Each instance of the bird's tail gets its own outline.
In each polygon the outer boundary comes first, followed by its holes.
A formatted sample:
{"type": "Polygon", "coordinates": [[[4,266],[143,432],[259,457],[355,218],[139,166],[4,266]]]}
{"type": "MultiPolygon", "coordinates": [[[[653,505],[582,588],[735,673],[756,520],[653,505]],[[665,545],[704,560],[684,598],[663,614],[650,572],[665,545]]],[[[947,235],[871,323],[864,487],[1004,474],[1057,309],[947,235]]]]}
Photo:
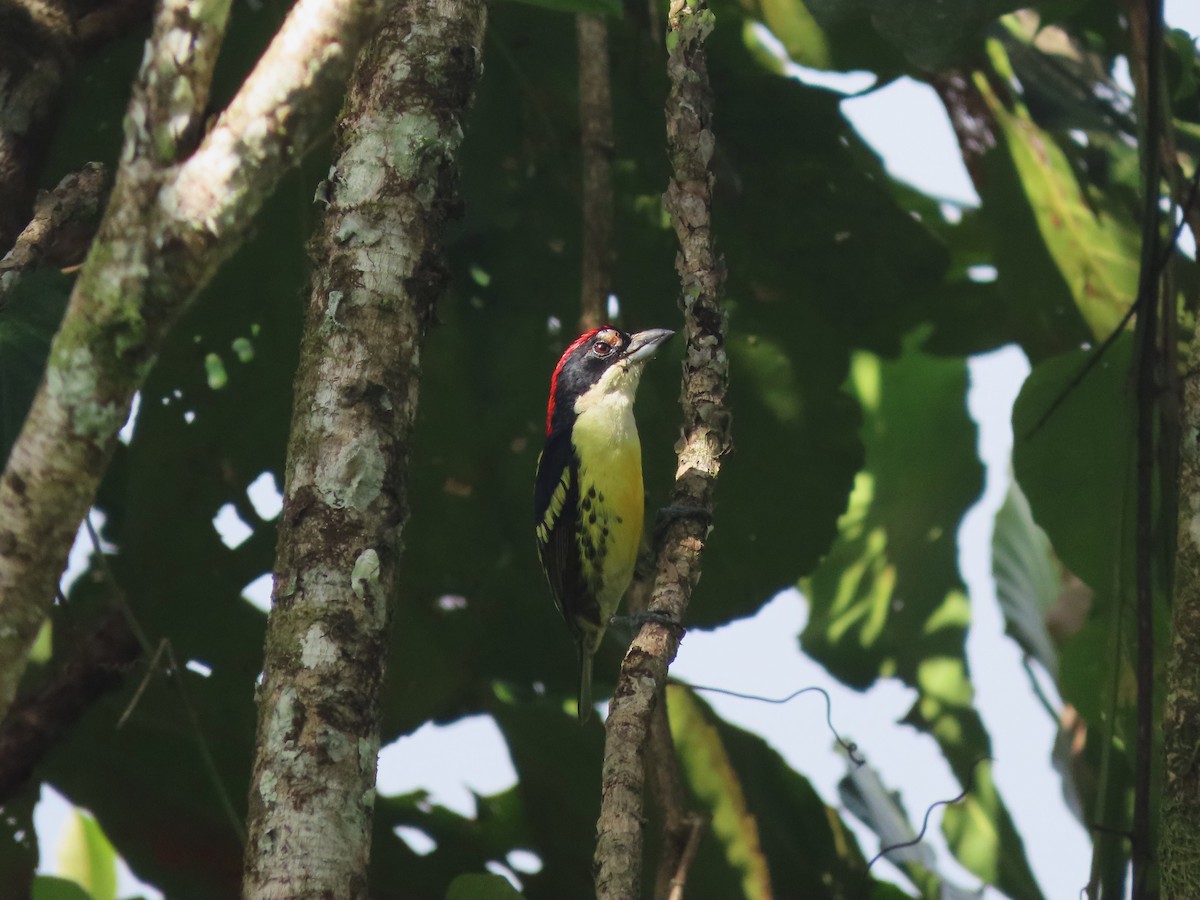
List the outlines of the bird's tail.
{"type": "Polygon", "coordinates": [[[578,716],[580,724],[586,723],[590,718],[592,711],[592,680],[593,654],[587,646],[580,645],[580,663],[579,690],[577,704],[578,716]]]}

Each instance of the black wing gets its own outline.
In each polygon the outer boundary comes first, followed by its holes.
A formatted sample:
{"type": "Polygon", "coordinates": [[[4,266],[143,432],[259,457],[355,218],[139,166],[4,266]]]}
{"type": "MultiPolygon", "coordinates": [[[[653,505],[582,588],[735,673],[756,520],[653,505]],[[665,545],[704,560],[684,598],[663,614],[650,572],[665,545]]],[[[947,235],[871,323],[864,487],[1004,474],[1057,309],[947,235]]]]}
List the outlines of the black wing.
{"type": "Polygon", "coordinates": [[[587,595],[575,531],[579,498],[579,469],[568,431],[563,431],[549,437],[539,459],[534,496],[534,525],[540,559],[553,593],[556,604],[573,632],[577,631],[576,618],[583,615],[591,619],[599,618],[594,603],[587,595]]]}

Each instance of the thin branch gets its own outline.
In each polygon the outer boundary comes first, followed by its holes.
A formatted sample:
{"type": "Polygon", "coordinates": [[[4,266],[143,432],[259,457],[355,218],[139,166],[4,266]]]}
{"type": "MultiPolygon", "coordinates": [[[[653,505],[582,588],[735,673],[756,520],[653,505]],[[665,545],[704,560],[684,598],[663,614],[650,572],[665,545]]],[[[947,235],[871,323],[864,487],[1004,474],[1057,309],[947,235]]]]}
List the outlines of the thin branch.
{"type": "Polygon", "coordinates": [[[678,866],[670,883],[670,890],[666,900],[683,900],[688,871],[697,854],[700,842],[706,826],[706,822],[703,817],[693,816],[686,824],[688,828],[688,832],[686,844],[679,858],[678,866]]]}
{"type": "Polygon", "coordinates": [[[115,611],[107,616],[73,651],[65,663],[34,692],[15,703],[0,726],[0,804],[5,804],[26,781],[34,768],[95,702],[124,683],[126,673],[141,654],[141,648],[120,611],[115,611]]]}
{"type": "Polygon", "coordinates": [[[33,218],[20,234],[12,248],[0,261],[0,308],[4,307],[6,295],[15,287],[25,269],[40,265],[67,267],[80,263],[96,232],[109,183],[105,167],[99,163],[89,163],[79,172],[66,175],[53,190],[39,194],[34,205],[33,218]]]}
{"type": "Polygon", "coordinates": [[[583,178],[582,183],[582,208],[583,226],[580,331],[598,327],[606,321],[606,300],[612,288],[614,256],[613,243],[613,190],[612,169],[613,139],[612,104],[606,21],[602,15],[579,13],[576,17],[579,60],[580,122],[583,178]]]}
{"type": "Polygon", "coordinates": [[[1154,580],[1155,558],[1154,495],[1160,359],[1159,348],[1159,191],[1161,167],[1160,140],[1163,127],[1162,97],[1160,91],[1162,28],[1162,0],[1131,0],[1129,24],[1135,75],[1139,90],[1143,209],[1141,258],[1138,284],[1136,336],[1137,449],[1136,552],[1136,637],[1137,722],[1131,857],[1134,900],[1149,897],[1152,848],[1150,807],[1153,761],[1154,667],[1154,580]]]}
{"type": "Polygon", "coordinates": [[[708,168],[713,154],[712,102],[703,43],[715,21],[704,0],[674,0],[669,12],[668,33],[670,91],[666,102],[668,150],[674,171],[664,198],[680,244],[676,265],[681,281],[681,297],[687,340],[682,386],[683,430],[676,449],[678,459],[671,511],[658,554],[655,586],[649,610],[660,618],[643,625],[626,652],[607,723],[601,806],[594,866],[597,898],[631,898],[639,895],[642,858],[642,798],[645,752],[651,716],[677,649],[688,601],[700,574],[700,559],[712,517],[713,489],[723,456],[730,450],[729,415],[725,405],[728,365],[725,349],[725,314],[719,299],[725,270],[714,249],[711,228],[712,176],[708,168]]]}
{"type": "Polygon", "coordinates": [[[353,54],[379,17],[385,0],[299,0],[250,77],[197,152],[187,156],[200,131],[213,64],[224,28],[229,0],[163,0],[126,116],[126,141],[116,185],[97,238],[77,282],[62,325],[52,345],[47,371],[0,483],[0,715],[9,707],[31,646],[45,615],[78,525],[91,504],[136,390],[142,385],[167,332],[191,298],[208,283],[220,262],[234,251],[266,196],[320,128],[317,117],[330,89],[344,82],[353,54]]]}
{"type": "Polygon", "coordinates": [[[670,730],[664,690],[651,715],[647,752],[648,780],[659,811],[663,835],[655,882],[654,896],[660,900],[668,900],[678,879],[681,870],[686,871],[685,861],[691,836],[696,830],[696,821],[703,823],[703,817],[689,813],[678,757],[670,730]]]}

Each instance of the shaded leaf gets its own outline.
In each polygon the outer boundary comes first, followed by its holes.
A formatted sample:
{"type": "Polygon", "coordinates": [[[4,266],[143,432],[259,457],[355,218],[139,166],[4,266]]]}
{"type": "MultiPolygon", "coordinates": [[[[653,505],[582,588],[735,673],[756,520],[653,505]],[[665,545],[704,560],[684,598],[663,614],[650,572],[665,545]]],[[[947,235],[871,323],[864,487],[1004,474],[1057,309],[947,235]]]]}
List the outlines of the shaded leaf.
{"type": "Polygon", "coordinates": [[[948,811],[942,823],[955,855],[978,876],[1014,897],[1041,898],[1013,823],[990,781],[976,772],[976,761],[990,754],[990,740],[975,709],[963,648],[970,610],[958,572],[955,537],[960,520],[981,489],[980,466],[974,454],[974,429],[965,409],[966,369],[964,360],[933,358],[912,349],[892,363],[864,353],[855,357],[851,381],[864,409],[863,439],[867,449],[866,469],[860,472],[834,548],[802,588],[813,608],[801,639],[803,648],[842,681],[863,689],[879,677],[893,676],[918,689],[918,699],[904,720],[935,738],[960,784],[975,783],[964,814],[948,811]]]}
{"type": "MultiPolygon", "coordinates": [[[[738,873],[743,897],[798,896],[842,900],[870,896],[889,896],[888,886],[870,879],[856,841],[835,810],[826,805],[804,777],[792,770],[785,760],[761,738],[722,721],[695,693],[680,684],[668,687],[668,707],[672,733],[684,776],[696,803],[710,815],[713,845],[707,852],[724,856],[738,873]]],[[[709,884],[695,870],[688,883],[709,884]]],[[[707,835],[701,845],[700,859],[705,857],[709,839],[707,835]]]]}
{"type": "Polygon", "coordinates": [[[69,879],[43,875],[39,875],[34,879],[30,896],[34,900],[95,900],[78,882],[69,879]]]}
{"type": "Polygon", "coordinates": [[[880,837],[881,854],[886,850],[886,858],[902,869],[926,897],[936,897],[940,900],[969,900],[978,896],[977,892],[964,889],[946,880],[937,869],[936,858],[930,846],[917,840],[920,833],[910,821],[897,793],[886,788],[877,770],[868,764],[859,765],[847,760],[847,773],[838,783],[838,793],[845,807],[880,837]]]}
{"type": "Polygon", "coordinates": [[[446,900],[511,900],[524,896],[503,877],[499,875],[470,873],[457,876],[446,893],[446,900]]]}
{"type": "Polygon", "coordinates": [[[1132,336],[1122,336],[1076,385],[1094,351],[1075,350],[1034,366],[1015,403],[1013,417],[1014,441],[1013,462],[1016,479],[1027,498],[1036,523],[1045,530],[1059,558],[1090,587],[1108,597],[1122,570],[1132,571],[1126,549],[1131,546],[1135,410],[1131,378],[1132,336]]]}
{"type": "Polygon", "coordinates": [[[675,746],[692,792],[709,811],[712,831],[724,847],[726,859],[739,871],[743,895],[751,900],[759,900],[772,896],[770,870],[761,846],[757,820],[749,810],[739,777],[713,725],[706,723],[701,713],[701,705],[687,689],[672,685],[669,690],[668,705],[675,746]]]}
{"type": "Polygon", "coordinates": [[[1038,660],[1052,677],[1058,677],[1058,654],[1046,625],[1046,615],[1056,601],[1059,590],[1059,579],[1049,541],[1034,521],[1028,503],[1018,484],[1013,483],[1004,504],[996,513],[992,544],[992,565],[997,597],[1006,623],[1006,630],[1030,656],[1038,660]]]}
{"type": "Polygon", "coordinates": [[[1019,3],[1012,0],[970,0],[932,5],[921,0],[805,0],[813,16],[826,29],[839,29],[855,22],[859,28],[869,28],[900,50],[914,68],[925,70],[939,67],[965,55],[979,44],[985,29],[1001,15],[1019,7],[1019,3]]]}
{"type": "MultiPolygon", "coordinates": [[[[1117,327],[1136,294],[1140,239],[1138,229],[1131,219],[1087,196],[1054,138],[1036,126],[1022,102],[1003,103],[983,73],[976,73],[975,81],[1004,137],[1003,151],[1013,166],[1036,223],[1040,237],[1067,286],[1075,304],[1096,338],[1104,339],[1117,327]]],[[[999,41],[988,43],[992,61],[1001,77],[1011,77],[1011,70],[999,41]]]]}

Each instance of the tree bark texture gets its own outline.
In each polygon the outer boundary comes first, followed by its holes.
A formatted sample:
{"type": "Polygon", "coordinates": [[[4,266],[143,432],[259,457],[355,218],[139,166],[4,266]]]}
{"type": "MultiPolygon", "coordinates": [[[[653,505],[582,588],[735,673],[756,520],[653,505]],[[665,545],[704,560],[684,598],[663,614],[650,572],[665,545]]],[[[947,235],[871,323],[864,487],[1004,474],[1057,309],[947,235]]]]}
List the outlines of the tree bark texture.
{"type": "Polygon", "coordinates": [[[82,53],[94,44],[112,36],[133,23],[148,18],[151,0],[110,0],[98,2],[42,2],[38,0],[3,0],[0,4],[0,251],[9,247],[25,225],[37,180],[37,174],[52,136],[62,90],[82,53]]]}
{"type": "Polygon", "coordinates": [[[579,60],[580,120],[582,160],[582,213],[581,332],[596,328],[607,322],[607,298],[612,289],[614,260],[613,237],[614,222],[612,165],[613,145],[612,105],[607,26],[604,16],[579,12],[576,17],[579,60]]]}
{"type": "Polygon", "coordinates": [[[46,614],[75,533],[94,496],[136,392],[145,379],[170,325],[240,242],[264,198],[320,131],[317,117],[328,91],[343,84],[356,50],[379,17],[387,0],[298,0],[275,39],[217,124],[190,156],[204,112],[212,68],[224,28],[230,0],[162,0],[125,121],[126,140],[117,178],[102,225],[74,288],[63,322],[52,344],[46,373],[0,480],[0,717],[9,709],[33,641],[46,614]]]}
{"type": "MultiPolygon", "coordinates": [[[[669,13],[667,41],[670,90],[666,104],[667,141],[673,172],[664,200],[681,247],[676,260],[687,339],[681,395],[683,418],[682,436],[676,445],[677,465],[672,502],[673,515],[659,551],[650,612],[681,624],[693,589],[699,578],[701,556],[711,522],[713,490],[722,459],[730,448],[730,422],[725,400],[729,364],[725,349],[725,315],[719,298],[725,270],[714,249],[711,220],[713,178],[709,168],[716,140],[711,127],[712,101],[703,44],[715,21],[704,0],[673,0],[669,13]]],[[[598,898],[634,898],[641,895],[643,808],[646,745],[652,713],[680,639],[680,628],[651,621],[642,627],[625,656],[607,722],[598,838],[594,861],[596,891],[598,898]]]]}
{"type": "Polygon", "coordinates": [[[445,224],[458,210],[456,159],[466,114],[480,68],[486,7],[481,0],[415,0],[398,6],[357,62],[341,121],[324,218],[313,246],[315,270],[298,370],[271,612],[268,624],[256,754],[250,794],[244,894],[245,898],[366,898],[380,710],[391,602],[395,595],[403,526],[408,516],[406,480],[424,337],[446,280],[441,244],[445,224]]]}
{"type": "MultiPolygon", "coordinates": [[[[1182,900],[1200,895],[1200,380],[1193,376],[1183,380],[1182,429],[1179,490],[1179,512],[1172,636],[1167,662],[1163,725],[1164,765],[1164,789],[1160,804],[1159,857],[1162,897],[1166,900],[1182,900]]],[[[1188,361],[1189,372],[1200,363],[1200,338],[1194,339],[1188,361]]]]}

